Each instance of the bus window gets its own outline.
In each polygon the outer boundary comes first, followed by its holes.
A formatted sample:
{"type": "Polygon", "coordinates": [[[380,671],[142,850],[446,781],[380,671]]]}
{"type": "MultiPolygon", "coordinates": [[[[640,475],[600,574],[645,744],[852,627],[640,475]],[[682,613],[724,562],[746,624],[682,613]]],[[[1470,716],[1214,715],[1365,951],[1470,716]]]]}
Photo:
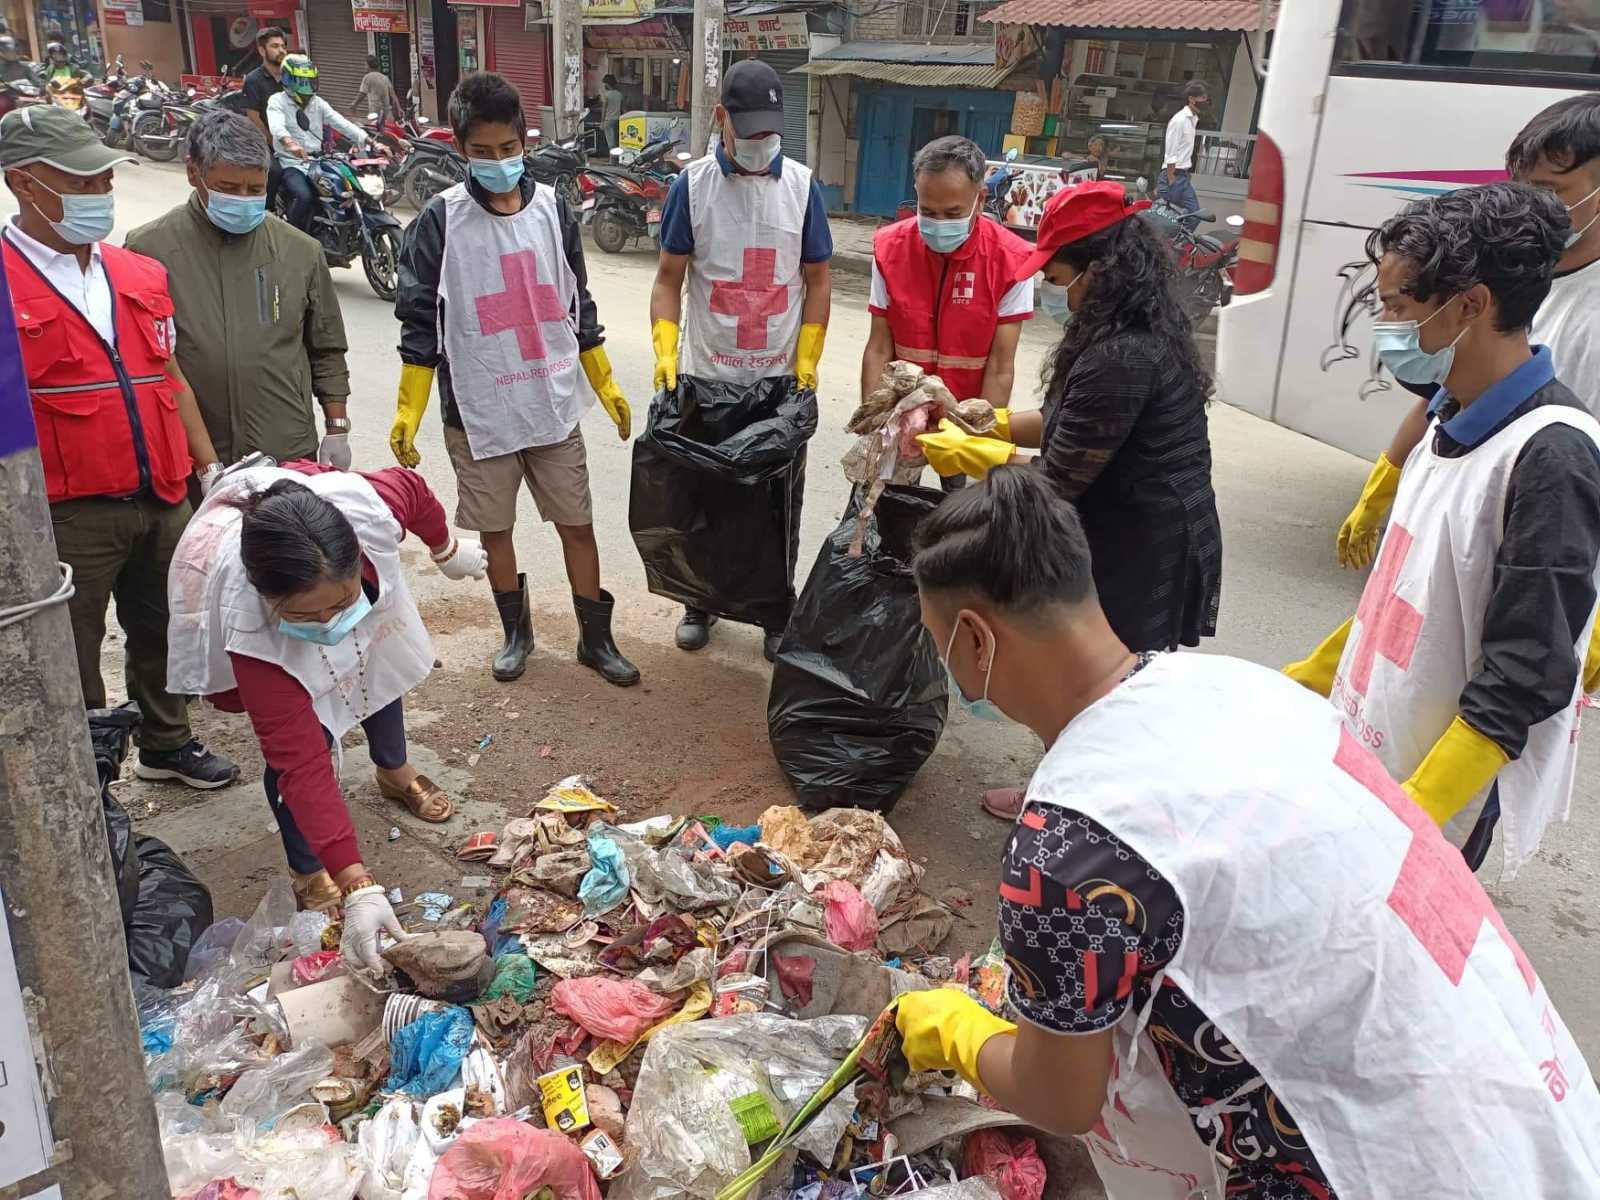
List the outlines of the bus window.
{"type": "Polygon", "coordinates": [[[1572,79],[1553,79],[1549,76],[1592,75],[1600,71],[1600,0],[1410,0],[1345,0],[1340,27],[1339,50],[1332,68],[1334,74],[1471,79],[1475,81],[1574,86],[1572,79]]]}

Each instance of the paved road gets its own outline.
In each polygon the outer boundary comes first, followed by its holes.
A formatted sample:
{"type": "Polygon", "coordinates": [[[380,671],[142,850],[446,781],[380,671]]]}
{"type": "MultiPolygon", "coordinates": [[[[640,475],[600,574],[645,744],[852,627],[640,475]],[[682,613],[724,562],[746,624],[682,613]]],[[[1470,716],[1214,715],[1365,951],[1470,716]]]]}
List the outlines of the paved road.
{"type": "MultiPolygon", "coordinates": [[[[1216,485],[1225,529],[1225,577],[1220,634],[1207,649],[1276,665],[1301,655],[1354,609],[1362,578],[1340,570],[1333,557],[1334,532],[1366,475],[1368,464],[1222,405],[1212,409],[1216,485]]],[[[1591,737],[1583,748],[1573,822],[1554,831],[1543,854],[1512,883],[1494,891],[1510,926],[1531,956],[1592,1061],[1600,1063],[1600,999],[1593,986],[1600,917],[1593,898],[1600,875],[1600,817],[1595,808],[1597,740],[1591,737]]],[[[598,406],[585,419],[606,583],[619,597],[619,641],[665,662],[672,632],[667,607],[645,595],[643,574],[626,529],[629,454],[598,406]]],[[[847,275],[838,281],[823,374],[823,416],[811,453],[801,555],[803,565],[842,511],[848,490],[837,464],[849,440],[841,429],[854,403],[855,381],[867,326],[863,278],[847,275]]],[[[388,306],[373,296],[358,269],[334,272],[351,343],[353,441],[357,465],[388,465],[387,435],[398,376],[397,328],[388,306]]],[[[642,250],[611,257],[591,248],[589,277],[620,384],[634,403],[636,428],[642,424],[652,370],[646,314],[654,259],[642,250]]],[[[953,719],[935,764],[956,764],[964,775],[1000,782],[1019,780],[1037,758],[1037,743],[1024,731],[968,723],[953,719]]],[[[118,230],[125,231],[187,198],[181,170],[148,164],[118,172],[118,230]]],[[[518,547],[545,601],[558,611],[565,605],[556,543],[524,501],[518,547]]],[[[918,826],[967,812],[929,814],[907,802],[893,816],[908,843],[925,842],[935,871],[942,855],[945,825],[918,826]]],[[[436,414],[428,415],[419,441],[424,471],[450,510],[455,497],[436,414]]],[[[209,810],[209,829],[175,824],[162,835],[203,844],[218,837],[215,816],[233,811],[260,836],[265,814],[249,799],[209,810]]],[[[710,660],[752,673],[760,669],[755,631],[723,629],[710,660]]],[[[1018,377],[1023,397],[1031,391],[1049,344],[1044,322],[1033,322],[1025,333],[1018,377]]],[[[463,594],[429,571],[415,585],[424,601],[463,594]]],[[[462,605],[482,628],[494,622],[487,598],[475,592],[462,605]]],[[[997,851],[1000,832],[977,822],[971,836],[997,851]]],[[[573,701],[600,704],[588,685],[573,701]]],[[[947,790],[946,805],[966,805],[966,797],[947,790]]],[[[0,195],[0,213],[15,211],[7,191],[0,195]]],[[[121,673],[109,658],[108,681],[121,673]]],[[[656,695],[668,690],[658,671],[656,695]]],[[[493,640],[483,631],[474,646],[493,640]]]]}

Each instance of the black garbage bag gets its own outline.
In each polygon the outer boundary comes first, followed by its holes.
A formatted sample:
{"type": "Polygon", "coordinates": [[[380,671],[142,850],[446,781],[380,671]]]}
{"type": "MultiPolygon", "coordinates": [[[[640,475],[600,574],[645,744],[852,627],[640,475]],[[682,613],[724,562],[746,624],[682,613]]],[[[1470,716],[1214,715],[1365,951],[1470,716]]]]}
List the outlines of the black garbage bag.
{"type": "Polygon", "coordinates": [[[747,386],[680,375],[676,391],[658,393],[651,404],[646,429],[634,444],[629,522],[651,592],[719,616],[776,631],[782,629],[792,606],[808,439],[815,433],[818,418],[815,391],[801,388],[792,376],[772,377],[747,386]]]}
{"type": "Polygon", "coordinates": [[[111,793],[108,785],[119,776],[131,738],[141,719],[141,714],[136,704],[130,702],[118,708],[91,710],[86,714],[96,764],[113,873],[117,889],[122,922],[125,928],[131,918],[139,892],[139,863],[130,816],[111,793]]]}
{"type": "Polygon", "coordinates": [[[184,981],[190,951],[196,940],[213,923],[213,905],[208,889],[198,880],[179,856],[159,839],[140,835],[136,840],[139,875],[138,895],[132,916],[124,925],[131,975],[159,988],[174,988],[184,981]]]}
{"type": "Polygon", "coordinates": [[[877,503],[859,558],[849,557],[861,496],[858,488],[840,525],[826,539],[794,610],[777,656],[768,702],[769,737],[778,763],[805,808],[854,807],[887,813],[938,744],[946,720],[948,699],[945,669],[921,622],[917,589],[910,567],[913,528],[944,499],[941,492],[913,486],[887,486],[877,503]]]}

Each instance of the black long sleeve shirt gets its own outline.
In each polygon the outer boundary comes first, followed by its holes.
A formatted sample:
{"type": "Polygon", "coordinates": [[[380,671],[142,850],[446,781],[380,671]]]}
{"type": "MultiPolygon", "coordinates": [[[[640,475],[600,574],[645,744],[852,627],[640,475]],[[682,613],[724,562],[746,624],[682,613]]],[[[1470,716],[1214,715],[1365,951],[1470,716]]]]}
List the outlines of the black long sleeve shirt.
{"type": "MultiPolygon", "coordinates": [[[[401,254],[395,313],[401,324],[400,357],[405,364],[436,368],[443,420],[448,427],[463,428],[450,380],[449,364],[444,355],[440,321],[447,319],[438,290],[446,236],[445,200],[443,194],[433,197],[407,229],[401,254]]],[[[603,329],[598,323],[597,308],[589,292],[579,223],[564,198],[556,197],[565,255],[575,276],[578,296],[578,341],[580,353],[604,344],[603,329]]],[[[470,196],[490,215],[502,216],[489,207],[488,194],[471,178],[466,185],[470,196]]],[[[523,208],[532,200],[537,182],[525,172],[520,187],[523,208]]]]}
{"type": "MultiPolygon", "coordinates": [[[[1504,508],[1504,535],[1495,559],[1481,642],[1482,664],[1460,694],[1461,717],[1515,759],[1523,752],[1530,729],[1570,703],[1583,658],[1570,652],[1596,604],[1595,569],[1600,557],[1600,452],[1592,439],[1572,426],[1548,425],[1526,441],[1512,468],[1504,508]]],[[[1430,407],[1432,451],[1445,458],[1465,457],[1522,416],[1544,405],[1559,404],[1587,411],[1573,392],[1555,378],[1548,348],[1536,347],[1534,358],[1497,384],[1465,410],[1445,391],[1439,391],[1430,407]]]]}

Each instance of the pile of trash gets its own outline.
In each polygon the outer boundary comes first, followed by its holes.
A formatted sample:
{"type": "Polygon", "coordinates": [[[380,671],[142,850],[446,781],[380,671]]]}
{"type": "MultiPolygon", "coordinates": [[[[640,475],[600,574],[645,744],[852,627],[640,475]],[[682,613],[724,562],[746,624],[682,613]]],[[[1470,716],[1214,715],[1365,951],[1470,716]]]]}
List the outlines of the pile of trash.
{"type": "Polygon", "coordinates": [[[794,807],[772,807],[747,828],[706,817],[658,817],[628,824],[579,777],[571,777],[506,827],[472,834],[458,855],[497,871],[470,901],[430,892],[397,906],[409,935],[384,949],[390,976],[374,982],[344,969],[337,925],[320,913],[297,912],[287,881],[274,882],[251,919],[216,923],[195,942],[183,986],[139,991],[142,1039],[175,1200],[599,1200],[743,1200],[924,1194],[931,1200],[1038,1200],[1049,1193],[1044,1140],[1015,1131],[1016,1117],[980,1105],[972,1088],[950,1074],[908,1075],[891,1010],[901,992],[936,985],[967,986],[999,1006],[1004,969],[996,951],[976,963],[938,955],[956,914],[920,890],[922,872],[880,814],[841,808],[809,817],[794,807]]]}

